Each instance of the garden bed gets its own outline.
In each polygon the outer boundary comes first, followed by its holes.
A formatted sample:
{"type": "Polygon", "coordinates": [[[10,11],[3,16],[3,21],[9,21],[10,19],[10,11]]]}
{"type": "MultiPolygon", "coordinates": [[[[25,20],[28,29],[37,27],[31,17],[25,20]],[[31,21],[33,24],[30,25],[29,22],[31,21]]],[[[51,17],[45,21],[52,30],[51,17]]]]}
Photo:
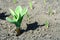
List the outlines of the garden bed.
{"type": "Polygon", "coordinates": [[[32,0],[33,8],[34,9],[30,9],[29,5],[29,1],[27,0],[17,0],[17,3],[13,3],[13,1],[11,0],[0,0],[0,40],[60,40],[60,0],[48,0],[46,1],[46,5],[45,5],[43,0],[32,0]],[[22,34],[17,37],[17,35],[16,37],[14,32],[9,32],[16,27],[15,26],[15,25],[10,23],[5,20],[6,17],[11,16],[9,10],[9,8],[14,9],[19,5],[23,7],[27,7],[28,9],[28,13],[30,18],[28,21],[28,17],[25,15],[22,22],[21,27],[22,31],[21,29],[22,33],[22,34]],[[49,27],[48,28],[44,27],[46,26],[44,25],[46,20],[48,20],[49,23],[49,27]],[[53,14],[51,15],[50,16],[48,10],[49,12],[49,10],[49,8],[50,6],[53,14]],[[10,34],[12,35],[9,35],[10,34]]]}

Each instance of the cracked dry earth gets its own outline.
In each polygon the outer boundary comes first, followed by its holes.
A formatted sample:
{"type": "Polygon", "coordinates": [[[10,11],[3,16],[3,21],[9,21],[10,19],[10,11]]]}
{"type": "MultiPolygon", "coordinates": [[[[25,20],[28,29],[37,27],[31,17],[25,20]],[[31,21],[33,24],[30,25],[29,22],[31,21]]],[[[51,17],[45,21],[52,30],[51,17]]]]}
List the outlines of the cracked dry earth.
{"type": "Polygon", "coordinates": [[[44,0],[32,0],[33,6],[33,7],[32,11],[29,7],[29,1],[27,0],[17,0],[17,3],[14,4],[12,0],[0,0],[0,40],[60,40],[60,0],[46,0],[46,5],[44,5],[44,0]],[[17,35],[16,37],[14,32],[9,32],[16,27],[15,26],[15,25],[10,23],[5,20],[5,18],[8,16],[5,16],[10,14],[10,13],[8,9],[10,8],[15,9],[16,7],[17,6],[20,5],[23,7],[27,7],[28,9],[28,13],[30,17],[29,21],[26,15],[25,15],[22,22],[21,27],[24,31],[22,34],[17,37],[17,35]],[[49,5],[52,9],[53,15],[52,16],[48,15],[48,11],[49,5]],[[47,30],[46,27],[44,25],[44,24],[47,19],[49,22],[49,27],[47,30]],[[7,35],[9,34],[14,34],[12,35],[7,35]]]}

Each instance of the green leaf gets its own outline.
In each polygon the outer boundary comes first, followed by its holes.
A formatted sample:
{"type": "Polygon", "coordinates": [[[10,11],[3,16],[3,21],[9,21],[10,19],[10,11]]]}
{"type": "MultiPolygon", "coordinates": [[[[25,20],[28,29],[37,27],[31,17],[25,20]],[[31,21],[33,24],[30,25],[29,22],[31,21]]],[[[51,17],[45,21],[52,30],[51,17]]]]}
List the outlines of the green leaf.
{"type": "Polygon", "coordinates": [[[48,29],[49,23],[48,21],[47,21],[45,21],[45,27],[47,27],[48,29]]]}
{"type": "Polygon", "coordinates": [[[16,1],[18,0],[13,0],[14,3],[18,2],[16,1]]]}
{"type": "Polygon", "coordinates": [[[20,15],[17,16],[13,10],[11,9],[9,9],[11,13],[11,14],[15,20],[16,19],[18,19],[16,18],[20,15]]]}
{"type": "Polygon", "coordinates": [[[32,10],[32,4],[33,6],[32,1],[32,0],[30,0],[29,5],[32,10]]]}
{"type": "Polygon", "coordinates": [[[18,21],[21,11],[22,13],[22,8],[23,7],[19,6],[15,9],[15,13],[18,21]]]}
{"type": "Polygon", "coordinates": [[[16,15],[15,14],[13,10],[9,8],[9,12],[10,11],[12,16],[16,15]]]}
{"type": "Polygon", "coordinates": [[[15,10],[16,16],[20,15],[19,14],[20,12],[21,14],[22,10],[21,6],[18,6],[15,10]]]}
{"type": "Polygon", "coordinates": [[[7,17],[6,16],[6,20],[11,23],[15,23],[16,21],[17,20],[13,20],[7,17]]]}
{"type": "Polygon", "coordinates": [[[22,11],[22,13],[20,13],[21,17],[25,15],[27,13],[28,9],[26,8],[25,7],[22,11]]]}

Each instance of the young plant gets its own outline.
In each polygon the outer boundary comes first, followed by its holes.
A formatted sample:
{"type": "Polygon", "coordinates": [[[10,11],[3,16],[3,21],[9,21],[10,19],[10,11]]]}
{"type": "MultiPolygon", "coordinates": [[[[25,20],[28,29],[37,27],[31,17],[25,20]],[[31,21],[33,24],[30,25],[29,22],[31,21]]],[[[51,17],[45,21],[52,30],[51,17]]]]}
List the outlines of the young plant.
{"type": "Polygon", "coordinates": [[[29,4],[31,10],[32,8],[32,0],[29,0],[29,4]]]}
{"type": "Polygon", "coordinates": [[[8,17],[6,17],[6,19],[7,21],[16,25],[17,32],[18,34],[22,21],[22,20],[24,16],[27,12],[28,9],[26,8],[22,9],[21,6],[17,6],[17,7],[14,12],[12,9],[9,9],[11,13],[11,15],[14,17],[12,19],[8,17]]]}
{"type": "Polygon", "coordinates": [[[49,22],[47,21],[45,21],[45,27],[48,28],[49,24],[49,22]]]}
{"type": "Polygon", "coordinates": [[[52,8],[49,6],[48,11],[49,15],[52,16],[53,12],[52,8]]]}
{"type": "Polygon", "coordinates": [[[44,0],[44,5],[46,5],[46,1],[48,0],[44,0]]]}
{"type": "Polygon", "coordinates": [[[13,0],[14,3],[18,2],[16,1],[18,0],[13,0]]]}

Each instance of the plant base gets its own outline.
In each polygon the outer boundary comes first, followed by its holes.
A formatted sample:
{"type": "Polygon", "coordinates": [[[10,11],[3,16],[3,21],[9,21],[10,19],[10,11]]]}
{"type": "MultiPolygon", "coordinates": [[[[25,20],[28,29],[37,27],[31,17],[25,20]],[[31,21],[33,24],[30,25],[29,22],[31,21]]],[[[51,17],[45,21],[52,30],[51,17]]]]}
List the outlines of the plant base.
{"type": "Polygon", "coordinates": [[[15,30],[17,34],[15,35],[18,36],[22,33],[21,32],[20,28],[16,28],[15,30]]]}

